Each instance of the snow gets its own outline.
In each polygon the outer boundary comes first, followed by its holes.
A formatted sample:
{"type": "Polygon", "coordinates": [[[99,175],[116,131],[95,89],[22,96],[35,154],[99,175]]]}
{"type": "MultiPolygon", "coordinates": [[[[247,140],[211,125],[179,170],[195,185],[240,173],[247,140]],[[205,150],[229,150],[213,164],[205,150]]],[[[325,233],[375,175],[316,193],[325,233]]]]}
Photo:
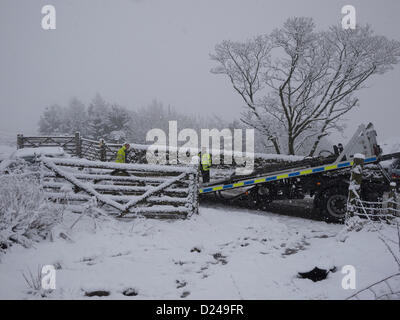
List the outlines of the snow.
{"type": "Polygon", "coordinates": [[[13,163],[13,161],[8,159],[3,160],[0,164],[0,174],[3,173],[4,173],[9,166],[13,163]]]}
{"type": "Polygon", "coordinates": [[[75,159],[55,158],[51,158],[52,163],[59,165],[74,166],[86,166],[92,168],[105,168],[110,169],[133,170],[139,171],[166,172],[184,172],[188,173],[195,172],[197,171],[191,166],[170,166],[150,164],[143,164],[121,163],[96,161],[94,161],[83,159],[75,159]]]}
{"type": "Polygon", "coordinates": [[[12,159],[30,157],[38,156],[42,155],[56,157],[60,157],[65,155],[63,148],[59,147],[40,147],[36,148],[26,148],[20,149],[14,152],[11,156],[12,159]]]}
{"type": "Polygon", "coordinates": [[[386,154],[398,152],[400,152],[400,137],[393,137],[385,140],[381,143],[381,148],[383,149],[383,153],[386,154]]]}
{"type": "MultiPolygon", "coordinates": [[[[141,192],[139,191],[145,192],[152,188],[151,186],[133,186],[109,185],[93,184],[92,187],[94,190],[109,191],[117,191],[115,192],[122,191],[120,192],[127,191],[134,191],[141,192]]],[[[44,182],[44,187],[57,188],[62,189],[65,184],[61,182],[44,182]]],[[[166,188],[165,191],[173,191],[181,193],[187,192],[187,188],[177,188],[166,188]]],[[[90,184],[88,184],[81,181],[79,187],[86,191],[89,195],[91,191],[85,187],[90,184]]],[[[75,176],[72,177],[71,175],[67,174],[67,176],[64,170],[62,174],[66,176],[67,180],[73,183],[72,180],[75,176]]],[[[183,174],[179,177],[182,177],[187,174],[183,174]]]]}
{"type": "MultiPolygon", "coordinates": [[[[89,195],[85,194],[78,194],[74,193],[69,185],[64,185],[65,191],[63,189],[61,192],[65,193],[66,198],[69,200],[87,201],[93,198],[89,195]]],[[[165,202],[186,203],[188,198],[182,198],[166,196],[155,196],[147,198],[151,202],[165,202]]],[[[138,199],[138,196],[134,196],[130,195],[129,196],[113,195],[107,195],[108,198],[115,201],[128,202],[134,199],[138,199]]],[[[53,199],[60,199],[60,193],[54,192],[46,192],[46,196],[53,199]]]]}
{"type": "Polygon", "coordinates": [[[146,192],[141,195],[130,201],[125,205],[125,210],[123,211],[127,211],[138,203],[143,201],[148,198],[155,193],[163,190],[175,183],[175,182],[180,180],[184,178],[187,174],[183,173],[182,174],[176,177],[170,179],[164,182],[158,186],[156,187],[150,187],[146,192]]]}
{"type": "MultiPolygon", "coordinates": [[[[151,183],[160,183],[165,181],[170,176],[152,177],[146,177],[124,176],[113,176],[105,174],[74,174],[75,177],[79,179],[94,180],[118,181],[120,182],[123,181],[139,181],[151,183]]],[[[56,177],[55,174],[47,173],[45,173],[45,177],[54,178],[56,177]]]]}
{"type": "MultiPolygon", "coordinates": [[[[109,220],[102,221],[83,216],[72,229],[68,229],[79,216],[68,212],[64,214],[63,222],[54,231],[54,241],[39,242],[34,248],[28,249],[17,246],[12,246],[0,261],[0,299],[30,299],[39,297],[27,293],[27,288],[21,272],[36,271],[39,265],[52,264],[58,266],[56,277],[56,289],[47,297],[51,299],[179,299],[185,291],[188,299],[344,299],[365,287],[396,272],[398,267],[375,232],[365,230],[348,234],[345,242],[339,241],[338,235],[344,226],[322,222],[239,209],[200,207],[200,214],[186,220],[171,221],[147,219],[109,220]],[[319,282],[297,278],[297,273],[311,270],[316,266],[323,268],[336,267],[338,271],[329,274],[327,279],[319,282]],[[341,271],[344,265],[353,265],[356,270],[356,290],[344,290],[341,285],[344,275],[341,271]],[[109,297],[84,297],[87,290],[110,290],[109,297]],[[133,288],[138,292],[138,296],[126,297],[121,293],[128,288],[133,288]],[[60,231],[68,235],[67,241],[59,237],[60,231]]],[[[388,236],[395,236],[395,231],[385,227],[388,236]]]]}
{"type": "MultiPolygon", "coordinates": [[[[135,213],[157,212],[163,214],[173,212],[190,212],[189,208],[185,207],[161,206],[153,206],[149,208],[132,208],[160,191],[172,191],[185,193],[189,193],[188,188],[173,188],[173,184],[180,180],[184,179],[188,175],[187,171],[190,170],[194,173],[196,172],[193,167],[185,168],[175,168],[184,172],[176,176],[166,178],[162,183],[157,186],[120,186],[95,184],[79,180],[75,175],[78,172],[66,172],[65,168],[55,165],[55,163],[60,163],[64,164],[75,165],[84,163],[93,167],[100,165],[108,167],[115,165],[119,167],[121,165],[99,162],[67,159],[66,163],[63,159],[50,159],[42,156],[41,161],[46,167],[73,185],[77,186],[91,196],[98,201],[118,210],[123,215],[131,215],[130,208],[135,213]],[[123,192],[124,191],[143,191],[144,193],[138,196],[128,197],[122,198],[127,201],[123,204],[119,203],[120,197],[99,193],[102,190],[110,191],[111,190],[123,192]]],[[[65,183],[46,181],[42,184],[44,188],[54,188],[59,189],[64,194],[60,197],[72,200],[86,200],[82,197],[69,197],[70,192],[65,189],[65,183]]],[[[150,171],[154,171],[154,166],[150,165],[125,165],[125,168],[132,167],[143,169],[150,167],[150,171]]],[[[54,198],[54,193],[48,194],[50,198],[54,198]]],[[[164,170],[165,167],[156,166],[164,170]]],[[[171,167],[166,167],[168,170],[171,167]]],[[[191,198],[184,198],[187,200],[191,198]]]]}
{"type": "MultiPolygon", "coordinates": [[[[233,150],[233,151],[228,149],[224,150],[216,149],[208,149],[208,152],[213,155],[218,155],[231,156],[237,158],[247,157],[252,158],[256,158],[266,160],[286,161],[289,162],[300,161],[305,159],[305,156],[278,154],[255,153],[247,152],[240,152],[233,150]]],[[[155,145],[157,144],[149,145],[143,144],[129,143],[133,150],[139,150],[146,151],[150,147],[160,150],[163,152],[172,152],[179,153],[184,156],[188,150],[193,155],[197,155],[201,150],[200,148],[180,147],[176,147],[165,145],[155,145]]],[[[112,143],[107,145],[113,145],[112,143]]]]}
{"type": "Polygon", "coordinates": [[[354,159],[365,159],[365,155],[360,153],[357,153],[353,155],[354,159]]]}
{"type": "MultiPolygon", "coordinates": [[[[31,270],[34,274],[39,265],[52,264],[58,266],[56,279],[57,289],[48,295],[48,299],[179,299],[188,293],[186,299],[344,299],[379,280],[398,272],[397,265],[375,230],[364,230],[343,235],[344,226],[256,211],[223,207],[200,207],[199,214],[185,220],[172,221],[148,219],[119,219],[95,220],[89,216],[88,209],[81,205],[82,216],[66,211],[63,216],[63,222],[55,228],[53,240],[43,241],[28,249],[16,244],[0,255],[0,299],[35,299],[41,297],[30,294],[22,274],[31,270]],[[337,271],[329,274],[327,279],[319,282],[297,278],[297,273],[311,270],[316,266],[322,268],[336,267],[337,271]],[[344,290],[341,285],[344,275],[341,271],[344,265],[353,265],[356,270],[356,290],[344,290]],[[85,292],[89,290],[110,290],[109,297],[86,297],[85,292]],[[131,287],[138,292],[137,296],[126,297],[121,292],[131,287]],[[71,230],[70,227],[80,216],[81,218],[71,230]],[[60,237],[61,231],[67,237],[60,237]]],[[[136,200],[140,197],[116,196],[107,197],[108,202],[136,200]]],[[[48,162],[88,164],[88,160],[52,159],[48,162]]],[[[386,226],[384,230],[385,236],[396,239],[396,230],[386,226]]],[[[191,167],[170,167],[171,171],[186,172],[194,171],[191,167]]],[[[138,171],[145,166],[134,164],[120,166],[138,171]]],[[[0,154],[8,152],[7,157],[14,149],[0,146],[0,154]]],[[[149,197],[154,201],[171,200],[175,197],[149,197]]],[[[92,196],[75,194],[78,199],[87,200],[92,196]]],[[[374,296],[366,292],[361,296],[371,300],[374,296]]],[[[161,166],[151,165],[155,171],[161,166]]],[[[110,163],[110,168],[121,165],[110,163]]],[[[99,195],[94,187],[91,193],[99,195]]],[[[67,195],[71,189],[62,189],[67,195]]],[[[103,162],[97,162],[100,166],[108,165],[103,162]]],[[[399,280],[395,289],[400,289],[399,280]]],[[[183,207],[178,210],[188,210],[183,207]]],[[[126,206],[118,204],[122,208],[126,206]]]]}
{"type": "Polygon", "coordinates": [[[63,171],[55,165],[54,164],[53,162],[48,159],[44,157],[44,158],[41,159],[45,166],[46,166],[53,171],[58,174],[65,178],[68,181],[77,186],[83,190],[84,190],[89,194],[93,196],[99,201],[110,206],[122,211],[124,210],[124,207],[118,203],[110,199],[106,196],[99,193],[89,184],[81,181],[76,178],[71,174],[67,173],[63,171]]]}
{"type": "Polygon", "coordinates": [[[15,149],[17,148],[6,145],[0,145],[0,162],[5,159],[9,158],[11,154],[15,151],[15,149]]]}

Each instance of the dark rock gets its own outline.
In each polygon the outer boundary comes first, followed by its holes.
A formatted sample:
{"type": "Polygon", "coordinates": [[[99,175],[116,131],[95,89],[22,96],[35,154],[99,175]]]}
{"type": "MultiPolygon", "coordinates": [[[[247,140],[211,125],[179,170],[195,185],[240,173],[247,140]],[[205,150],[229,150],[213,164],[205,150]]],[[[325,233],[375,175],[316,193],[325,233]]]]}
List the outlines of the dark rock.
{"type": "Polygon", "coordinates": [[[91,297],[98,296],[100,297],[105,296],[109,296],[110,294],[110,292],[108,291],[101,290],[97,290],[95,291],[85,292],[85,296],[91,297]]]}
{"type": "Polygon", "coordinates": [[[129,288],[125,289],[122,293],[123,295],[128,296],[137,296],[138,294],[137,290],[136,290],[133,288],[129,288]]]}
{"type": "Polygon", "coordinates": [[[298,275],[301,278],[305,279],[309,279],[313,281],[314,282],[320,281],[326,279],[329,272],[334,272],[336,271],[336,267],[334,267],[331,269],[330,270],[322,269],[315,267],[314,269],[308,272],[299,272],[298,275]]]}
{"type": "Polygon", "coordinates": [[[187,282],[186,281],[182,281],[176,280],[177,285],[177,289],[185,287],[187,284],[187,282]]]}

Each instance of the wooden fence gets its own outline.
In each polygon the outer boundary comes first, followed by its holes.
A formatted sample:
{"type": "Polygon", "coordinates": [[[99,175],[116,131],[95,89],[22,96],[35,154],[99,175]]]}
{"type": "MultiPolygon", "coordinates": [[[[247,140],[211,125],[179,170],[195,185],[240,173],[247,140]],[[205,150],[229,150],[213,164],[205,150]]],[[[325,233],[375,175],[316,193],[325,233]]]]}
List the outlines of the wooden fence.
{"type": "Polygon", "coordinates": [[[106,212],[116,214],[122,217],[141,216],[163,218],[184,218],[198,212],[198,169],[193,166],[166,166],[139,164],[127,164],[111,163],[81,159],[49,158],[41,157],[43,169],[41,176],[43,187],[50,199],[60,203],[67,203],[77,211],[88,210],[88,205],[94,201],[106,212]]]}
{"type": "Polygon", "coordinates": [[[17,147],[18,149],[30,147],[62,147],[67,153],[80,158],[85,158],[89,160],[93,160],[110,161],[115,159],[117,151],[121,146],[121,144],[109,144],[104,142],[104,140],[97,141],[88,139],[81,137],[80,133],[76,132],[73,136],[33,136],[27,137],[21,134],[17,134],[17,147]]]}
{"type": "Polygon", "coordinates": [[[397,193],[397,185],[395,182],[391,182],[388,192],[383,192],[383,198],[387,200],[373,201],[362,200],[361,188],[363,181],[364,155],[360,154],[356,154],[354,157],[354,161],[351,173],[347,203],[346,222],[353,216],[359,216],[370,219],[383,219],[387,221],[393,219],[400,217],[400,205],[397,193]]]}
{"type": "Polygon", "coordinates": [[[48,136],[44,137],[45,136],[36,136],[26,137],[21,134],[17,134],[17,149],[32,147],[62,147],[67,153],[75,155],[81,158],[81,138],[79,133],[77,133],[73,136],[51,136],[53,137],[48,136]]]}
{"type": "MultiPolygon", "coordinates": [[[[67,153],[80,158],[85,158],[89,160],[114,161],[118,150],[121,146],[121,144],[106,143],[103,139],[99,141],[92,140],[81,137],[80,133],[76,132],[73,136],[44,136],[28,137],[21,134],[17,135],[17,149],[29,147],[62,147],[67,153]]],[[[296,156],[275,155],[265,154],[254,154],[254,168],[255,172],[269,170],[267,171],[277,170],[281,170],[287,167],[291,167],[297,162],[304,166],[304,161],[302,157],[296,156]]],[[[146,155],[149,145],[131,144],[131,148],[128,154],[128,162],[147,164],[146,155]]],[[[224,152],[211,150],[212,157],[217,151],[219,154],[220,160],[219,164],[213,164],[213,168],[224,169],[233,169],[238,167],[242,167],[246,164],[236,164],[233,160],[233,164],[225,163],[224,152]]],[[[320,161],[320,159],[308,159],[310,166],[315,161],[320,161]]],[[[169,159],[170,148],[166,148],[166,158],[169,159]]],[[[327,158],[327,163],[332,160],[327,158]]]]}

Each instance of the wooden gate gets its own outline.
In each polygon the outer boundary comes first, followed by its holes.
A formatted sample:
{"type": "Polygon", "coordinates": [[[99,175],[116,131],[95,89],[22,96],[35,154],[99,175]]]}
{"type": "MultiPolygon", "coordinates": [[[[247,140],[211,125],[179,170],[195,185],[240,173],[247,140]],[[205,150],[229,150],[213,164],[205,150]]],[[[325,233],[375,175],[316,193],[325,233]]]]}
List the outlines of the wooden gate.
{"type": "Polygon", "coordinates": [[[41,157],[43,169],[41,174],[42,184],[49,198],[55,201],[68,203],[76,210],[86,208],[83,204],[93,200],[107,212],[123,217],[140,216],[166,218],[184,218],[198,212],[198,166],[169,166],[138,164],[124,164],[93,161],[81,159],[49,158],[41,157]]]}
{"type": "Polygon", "coordinates": [[[62,147],[66,152],[70,154],[79,156],[81,154],[80,145],[80,135],[78,132],[73,136],[36,136],[26,137],[21,134],[17,134],[17,149],[25,148],[50,147],[62,147]]]}

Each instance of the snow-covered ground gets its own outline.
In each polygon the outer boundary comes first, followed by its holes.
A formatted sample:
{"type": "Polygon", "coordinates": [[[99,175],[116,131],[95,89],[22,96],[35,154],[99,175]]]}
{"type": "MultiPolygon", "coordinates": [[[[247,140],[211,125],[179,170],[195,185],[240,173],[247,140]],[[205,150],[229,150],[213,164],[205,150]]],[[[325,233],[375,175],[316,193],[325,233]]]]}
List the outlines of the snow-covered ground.
{"type": "MultiPolygon", "coordinates": [[[[397,240],[396,229],[384,225],[380,233],[367,228],[362,231],[349,233],[347,238],[343,243],[343,226],[300,218],[242,209],[200,207],[200,214],[185,220],[174,221],[145,219],[127,220],[97,220],[84,216],[70,229],[80,215],[65,212],[62,224],[55,227],[53,241],[43,241],[28,249],[15,244],[4,254],[0,254],[0,299],[33,299],[41,297],[31,293],[23,277],[31,271],[34,275],[40,266],[53,264],[56,268],[56,289],[46,297],[53,299],[95,299],[99,297],[86,297],[84,293],[103,289],[111,294],[103,299],[337,299],[345,299],[357,291],[398,271],[398,267],[379,236],[383,234],[387,237],[397,240]],[[328,269],[336,267],[336,272],[329,272],[327,279],[317,282],[297,277],[298,272],[308,271],[316,267],[328,269]],[[356,289],[343,290],[341,268],[346,265],[353,265],[356,271],[356,289]],[[122,295],[126,289],[132,289],[138,294],[134,296],[122,295]],[[61,232],[68,235],[71,241],[59,236],[61,232]]],[[[12,153],[16,147],[0,146],[0,159],[12,153]]],[[[394,142],[386,144],[387,152],[399,151],[394,142]]],[[[394,290],[400,291],[400,282],[394,290]]]]}
{"type": "Polygon", "coordinates": [[[5,145],[0,145],[0,162],[5,159],[9,157],[16,149],[16,147],[5,145]]]}
{"type": "MultiPolygon", "coordinates": [[[[35,273],[40,265],[56,265],[56,289],[47,297],[55,299],[95,299],[99,297],[85,297],[85,291],[104,290],[111,292],[107,299],[265,299],[344,299],[358,290],[344,290],[341,284],[344,276],[341,272],[343,265],[353,265],[356,270],[356,286],[360,289],[397,271],[397,266],[375,231],[352,232],[344,243],[341,236],[337,236],[344,226],[267,213],[227,208],[212,208],[200,207],[200,214],[186,220],[173,221],[144,219],[128,220],[95,220],[84,215],[70,230],[69,228],[79,216],[71,213],[66,213],[62,224],[54,230],[54,240],[37,243],[34,248],[28,249],[16,245],[0,258],[0,299],[22,299],[39,297],[28,293],[28,288],[22,275],[30,270],[35,273]],[[316,266],[327,268],[337,267],[337,271],[328,275],[327,279],[319,282],[298,278],[296,273],[311,270],[316,266]],[[134,289],[138,295],[129,297],[122,294],[125,289],[134,289]],[[68,235],[72,241],[58,237],[61,231],[68,235]]],[[[382,232],[395,238],[395,231],[386,226],[382,232]]]]}

